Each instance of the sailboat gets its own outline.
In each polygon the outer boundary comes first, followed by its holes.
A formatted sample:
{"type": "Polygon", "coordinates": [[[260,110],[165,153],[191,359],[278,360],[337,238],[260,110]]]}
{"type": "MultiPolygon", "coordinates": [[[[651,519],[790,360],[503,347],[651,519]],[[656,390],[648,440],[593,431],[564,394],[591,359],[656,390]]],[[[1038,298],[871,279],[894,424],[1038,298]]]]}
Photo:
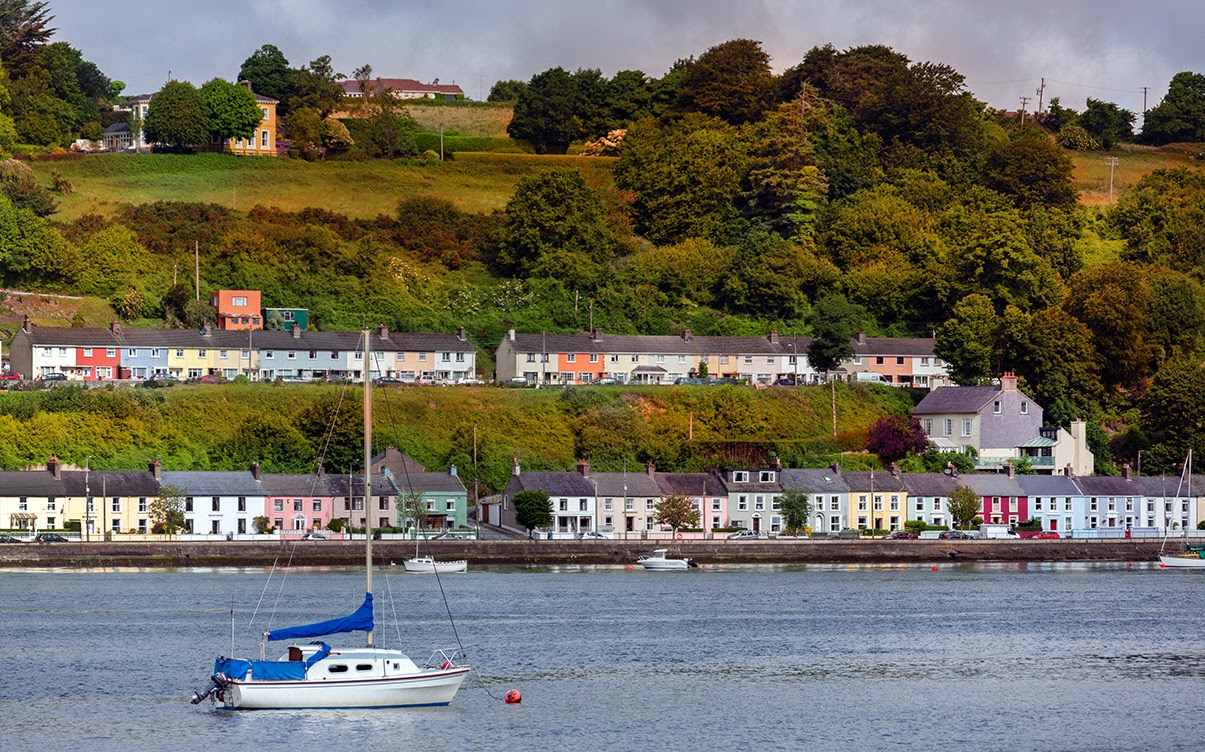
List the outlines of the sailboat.
{"type": "Polygon", "coordinates": [[[366,591],[362,605],[348,616],[263,633],[258,660],[217,657],[208,689],[192,694],[193,705],[211,697],[230,709],[303,709],[390,708],[447,705],[451,702],[470,668],[461,649],[436,649],[422,667],[401,651],[374,647],[372,530],[371,515],[371,397],[369,332],[364,331],[364,492],[365,506],[366,591]],[[336,648],[311,638],[365,631],[367,638],[366,647],[336,648]],[[267,642],[286,642],[286,651],[275,660],[265,660],[267,642]]]}
{"type": "MultiPolygon", "coordinates": [[[[1170,568],[1205,568],[1205,558],[1201,557],[1205,550],[1205,546],[1194,546],[1186,544],[1186,551],[1182,553],[1170,554],[1164,554],[1161,549],[1167,544],[1167,534],[1170,529],[1170,525],[1165,531],[1165,536],[1160,552],[1160,559],[1161,567],[1170,568]]],[[[1187,477],[1187,497],[1191,499],[1191,472],[1192,452],[1190,448],[1187,454],[1184,472],[1177,487],[1176,498],[1180,499],[1180,488],[1187,477]]]]}

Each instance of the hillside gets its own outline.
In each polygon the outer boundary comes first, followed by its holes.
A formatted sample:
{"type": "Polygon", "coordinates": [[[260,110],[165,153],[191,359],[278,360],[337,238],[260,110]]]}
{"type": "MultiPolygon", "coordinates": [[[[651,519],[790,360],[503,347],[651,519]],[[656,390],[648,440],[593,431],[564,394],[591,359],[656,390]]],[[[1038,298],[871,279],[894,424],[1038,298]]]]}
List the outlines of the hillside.
{"type": "MultiPolygon", "coordinates": [[[[646,459],[665,470],[699,470],[725,463],[767,464],[774,455],[791,465],[826,464],[840,452],[861,450],[869,427],[882,413],[907,411],[912,403],[908,390],[866,386],[836,388],[837,437],[832,436],[832,393],[826,388],[769,388],[723,387],[592,387],[546,390],[479,387],[378,389],[375,400],[374,429],[376,446],[396,445],[432,469],[455,463],[465,479],[472,477],[474,439],[480,478],[491,490],[502,488],[516,458],[528,469],[566,470],[582,459],[600,470],[643,472],[646,459]]],[[[355,386],[235,384],[153,388],[133,387],[89,390],[73,386],[38,392],[8,393],[0,400],[0,468],[11,469],[40,465],[53,455],[70,464],[105,469],[136,469],[159,457],[165,469],[242,469],[256,458],[268,472],[305,472],[322,456],[331,472],[345,471],[332,456],[358,456],[356,418],[343,408],[349,446],[318,451],[336,404],[360,399],[355,386]],[[319,417],[310,436],[304,432],[314,414],[319,417]]]]}

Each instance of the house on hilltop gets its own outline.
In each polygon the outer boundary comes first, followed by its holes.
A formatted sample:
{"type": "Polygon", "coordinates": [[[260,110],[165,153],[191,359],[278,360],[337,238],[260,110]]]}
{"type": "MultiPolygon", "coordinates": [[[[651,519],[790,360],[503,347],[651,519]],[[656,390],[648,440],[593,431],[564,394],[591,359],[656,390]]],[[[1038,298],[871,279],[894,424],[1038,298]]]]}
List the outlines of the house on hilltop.
{"type": "Polygon", "coordinates": [[[345,97],[354,100],[361,100],[379,91],[386,90],[394,97],[400,99],[432,99],[457,100],[465,98],[461,87],[455,84],[440,84],[439,78],[427,85],[413,79],[403,78],[376,78],[363,82],[356,80],[347,80],[340,82],[345,97]]]}

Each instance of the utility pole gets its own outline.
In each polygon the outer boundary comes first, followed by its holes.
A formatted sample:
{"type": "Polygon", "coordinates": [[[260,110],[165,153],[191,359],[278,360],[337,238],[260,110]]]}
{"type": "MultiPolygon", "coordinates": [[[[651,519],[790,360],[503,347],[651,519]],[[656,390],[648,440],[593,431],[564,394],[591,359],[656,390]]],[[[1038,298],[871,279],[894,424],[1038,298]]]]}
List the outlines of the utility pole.
{"type": "Polygon", "coordinates": [[[1142,87],[1143,97],[1143,113],[1145,114],[1147,111],[1147,95],[1149,88],[1148,86],[1142,87]]]}
{"type": "Polygon", "coordinates": [[[1040,78],[1040,85],[1036,92],[1038,99],[1037,112],[1043,112],[1044,88],[1045,88],[1044,77],[1040,78]]]}
{"type": "Polygon", "coordinates": [[[1023,126],[1025,122],[1025,109],[1030,97],[1024,96],[1019,97],[1021,103],[1020,118],[1020,122],[1023,126]]]}
{"type": "Polygon", "coordinates": [[[1114,170],[1118,163],[1118,157],[1108,157],[1104,159],[1110,169],[1109,188],[1109,203],[1113,205],[1114,197],[1114,170]]]}
{"type": "Polygon", "coordinates": [[[199,275],[199,241],[195,241],[195,247],[194,251],[195,255],[195,273],[196,295],[196,300],[200,302],[199,275]]]}

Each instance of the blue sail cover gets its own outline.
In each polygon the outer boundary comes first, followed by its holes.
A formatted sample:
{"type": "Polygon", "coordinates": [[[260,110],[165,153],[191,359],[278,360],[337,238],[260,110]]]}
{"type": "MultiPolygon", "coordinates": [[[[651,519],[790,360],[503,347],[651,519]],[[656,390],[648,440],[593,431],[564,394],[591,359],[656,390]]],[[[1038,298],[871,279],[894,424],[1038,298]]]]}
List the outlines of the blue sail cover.
{"type": "Polygon", "coordinates": [[[274,630],[268,633],[267,637],[268,641],[291,640],[301,639],[357,631],[370,631],[374,630],[373,607],[373,597],[372,593],[366,593],[364,602],[355,612],[348,616],[311,624],[274,630]]]}

